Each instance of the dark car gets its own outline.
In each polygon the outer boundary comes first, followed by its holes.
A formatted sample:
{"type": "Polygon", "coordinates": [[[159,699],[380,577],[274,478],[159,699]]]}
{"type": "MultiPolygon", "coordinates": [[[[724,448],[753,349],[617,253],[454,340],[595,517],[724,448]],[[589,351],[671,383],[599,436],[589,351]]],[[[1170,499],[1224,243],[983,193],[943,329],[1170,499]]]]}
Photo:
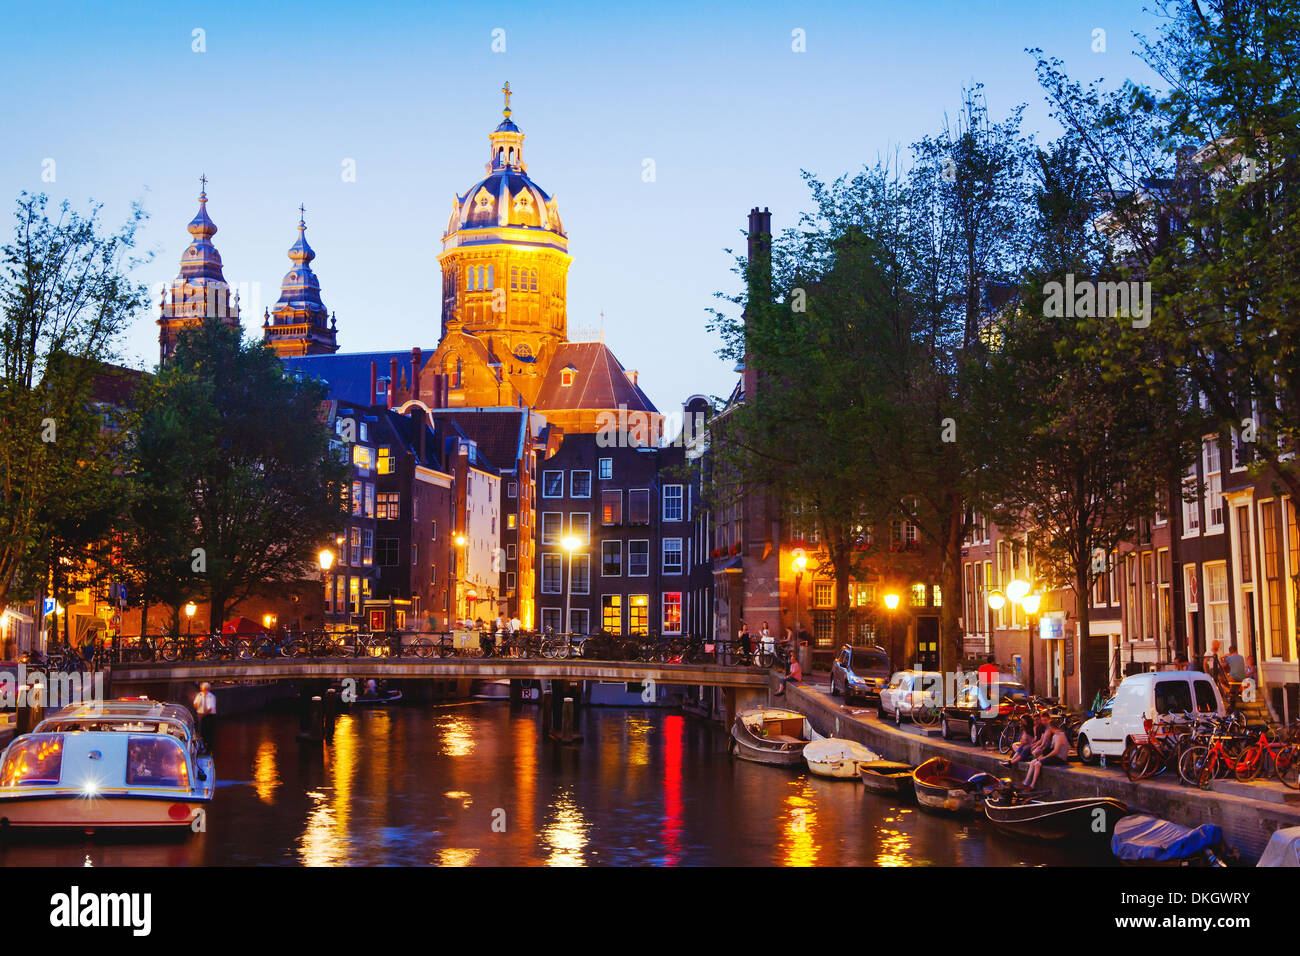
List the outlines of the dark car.
{"type": "Polygon", "coordinates": [[[1028,704],[1028,692],[1024,685],[1014,682],[1001,681],[991,685],[983,683],[960,687],[955,704],[943,707],[941,719],[941,735],[946,741],[960,735],[967,736],[972,743],[979,743],[981,732],[985,724],[996,723],[1003,719],[1017,707],[1028,704]]]}
{"type": "Polygon", "coordinates": [[[888,654],[883,648],[876,646],[860,646],[843,645],[831,667],[831,695],[843,694],[846,702],[858,698],[868,702],[879,701],[879,693],[889,681],[890,673],[888,654]]]}

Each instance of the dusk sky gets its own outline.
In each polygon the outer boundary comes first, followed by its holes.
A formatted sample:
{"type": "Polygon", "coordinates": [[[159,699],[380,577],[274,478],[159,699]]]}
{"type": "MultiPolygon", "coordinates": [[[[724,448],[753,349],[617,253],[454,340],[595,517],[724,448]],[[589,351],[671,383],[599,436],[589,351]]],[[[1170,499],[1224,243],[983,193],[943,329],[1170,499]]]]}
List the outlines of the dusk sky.
{"type": "MultiPolygon", "coordinates": [[[[8,4],[0,45],[7,147],[0,155],[0,184],[9,203],[24,189],[76,204],[102,200],[113,225],[140,199],[150,217],[142,243],[155,257],[137,276],[152,285],[175,277],[204,172],[227,281],[261,285],[257,302],[245,300],[244,329],[260,337],[262,307],[275,302],[303,202],[324,302],[337,314],[343,352],[435,346],[439,335],[440,285],[437,257],[453,196],[483,177],[488,134],[501,119],[501,85],[508,79],[531,177],[558,201],[574,260],[567,283],[571,338],[597,336],[603,311],[606,341],[665,412],[693,393],[726,394],[735,378],[705,326],[715,291],[734,291],[733,256],[752,205],[771,207],[774,229],[789,227],[809,203],[799,170],[834,179],[937,129],[959,104],[962,85],[983,81],[994,117],[1027,102],[1026,127],[1042,140],[1054,135],[1026,47],[1041,46],[1081,78],[1150,78],[1133,55],[1133,30],[1154,33],[1159,22],[1131,0],[1066,5],[1034,2],[563,4],[322,3],[307,4],[70,3],[8,4]],[[1095,29],[1106,30],[1106,52],[1092,52],[1095,29]],[[807,52],[792,51],[794,30],[804,30],[807,52]],[[207,52],[194,52],[194,30],[202,30],[207,52]],[[497,29],[504,30],[505,52],[492,51],[497,29]],[[646,160],[654,160],[654,182],[642,181],[646,160]],[[341,175],[348,160],[355,162],[355,183],[341,175]]],[[[122,347],[129,363],[153,368],[158,356],[156,307],[137,319],[122,347]]]]}

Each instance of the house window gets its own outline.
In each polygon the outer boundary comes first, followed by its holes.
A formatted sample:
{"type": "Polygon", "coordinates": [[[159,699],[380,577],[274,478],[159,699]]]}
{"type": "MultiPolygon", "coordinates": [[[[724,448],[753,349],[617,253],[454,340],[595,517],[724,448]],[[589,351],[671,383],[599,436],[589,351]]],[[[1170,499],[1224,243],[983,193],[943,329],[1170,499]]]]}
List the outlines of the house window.
{"type": "Polygon", "coordinates": [[[506,527],[508,530],[512,530],[516,528],[516,523],[517,517],[513,512],[506,515],[506,527]]]}
{"type": "Polygon", "coordinates": [[[400,494],[396,492],[379,492],[377,496],[376,517],[381,520],[397,520],[400,516],[400,494]]]}
{"type": "Polygon", "coordinates": [[[649,540],[633,540],[628,542],[628,574],[632,577],[647,577],[649,573],[649,540]]]}
{"type": "Polygon", "coordinates": [[[1204,567],[1206,597],[1208,608],[1207,623],[1207,638],[1208,642],[1221,641],[1221,648],[1226,648],[1230,640],[1230,634],[1228,608],[1228,593],[1226,565],[1222,563],[1212,564],[1206,563],[1204,567]]]}
{"type": "Polygon", "coordinates": [[[394,466],[391,448],[387,447],[380,447],[378,451],[377,470],[380,475],[392,474],[394,466]]]}
{"type": "Polygon", "coordinates": [[[601,524],[607,526],[622,524],[622,492],[617,490],[602,491],[601,500],[602,504],[601,519],[601,524]]]}
{"type": "Polygon", "coordinates": [[[509,544],[506,549],[507,559],[511,561],[516,560],[516,546],[513,544],[509,544]]]}
{"type": "Polygon", "coordinates": [[[830,582],[816,581],[813,588],[814,607],[821,609],[834,608],[834,583],[830,582]]]}
{"type": "Polygon", "coordinates": [[[350,549],[351,565],[356,566],[360,566],[361,562],[361,534],[360,529],[356,527],[350,528],[350,549]]]}
{"type": "Polygon", "coordinates": [[[648,620],[649,606],[649,595],[643,594],[629,595],[629,634],[636,635],[647,635],[649,631],[648,620]]]}
{"type": "Polygon", "coordinates": [[[371,483],[366,483],[365,488],[365,516],[370,517],[375,517],[375,486],[371,483]]]}
{"type": "Polygon", "coordinates": [[[663,574],[682,574],[682,538],[664,538],[662,544],[663,568],[663,574]]]}
{"type": "Polygon", "coordinates": [[[543,488],[542,497],[547,498],[558,498],[563,496],[563,471],[545,471],[543,474],[543,488]]]}
{"type": "MultiPolygon", "coordinates": [[[[926,596],[927,588],[925,584],[913,584],[910,589],[910,604],[914,607],[925,607],[926,603],[926,596]]],[[[832,605],[824,605],[829,607],[832,605]]]]}
{"type": "Polygon", "coordinates": [[[557,512],[543,512],[542,517],[542,545],[559,544],[563,533],[563,513],[557,512]]]}
{"type": "Polygon", "coordinates": [[[360,612],[360,579],[356,577],[349,577],[349,605],[351,613],[356,614],[360,612]]]}
{"type": "Polygon", "coordinates": [[[1196,494],[1197,482],[1195,462],[1189,466],[1187,475],[1183,478],[1183,497],[1182,501],[1183,517],[1183,536],[1193,536],[1199,534],[1200,524],[1200,501],[1196,494]]]}
{"type": "Polygon", "coordinates": [[[683,512],[683,490],[680,484],[664,485],[663,494],[663,522],[676,522],[682,520],[683,512]]]}
{"type": "Polygon", "coordinates": [[[584,545],[590,543],[590,514],[585,512],[570,514],[570,534],[580,543],[584,545]]]}
{"type": "Polygon", "coordinates": [[[590,470],[576,470],[571,472],[570,485],[570,496],[576,498],[589,498],[591,495],[591,474],[590,470]]]}
{"type": "Polygon", "coordinates": [[[562,576],[561,555],[553,553],[542,554],[542,594],[562,594],[562,576]]]}
{"type": "Polygon", "coordinates": [[[399,538],[378,538],[376,552],[376,565],[383,567],[390,567],[397,566],[398,562],[399,538]]]}
{"type": "Polygon", "coordinates": [[[621,559],[622,555],[621,546],[621,541],[607,541],[601,542],[602,566],[602,577],[621,576],[621,559]]]}
{"type": "Polygon", "coordinates": [[[544,632],[558,633],[561,629],[561,609],[557,608],[541,608],[541,624],[544,632]]]}
{"type": "Polygon", "coordinates": [[[622,595],[603,595],[602,600],[602,627],[606,632],[616,635],[622,634],[622,595]]]}
{"type": "Polygon", "coordinates": [[[648,489],[633,489],[629,491],[628,506],[629,525],[646,525],[650,523],[650,494],[648,489]]]}
{"type": "Polygon", "coordinates": [[[513,572],[507,572],[507,588],[508,592],[513,593],[516,587],[516,574],[513,572]]]}
{"type": "Polygon", "coordinates": [[[564,368],[561,373],[561,383],[565,388],[573,385],[575,378],[575,370],[571,368],[564,368]]]}
{"type": "Polygon", "coordinates": [[[590,591],[590,554],[573,554],[571,560],[571,593],[577,595],[587,595],[590,591]]]}
{"type": "Polygon", "coordinates": [[[1218,439],[1207,439],[1204,444],[1204,465],[1205,483],[1204,487],[1206,522],[1206,534],[1222,532],[1224,525],[1224,501],[1221,489],[1221,459],[1218,439]]]}
{"type": "Polygon", "coordinates": [[[359,469],[364,471],[368,471],[373,467],[372,450],[368,447],[358,445],[354,445],[353,450],[353,465],[359,469]]]}
{"type": "Polygon", "coordinates": [[[363,513],[364,501],[364,487],[362,482],[354,480],[351,484],[351,514],[355,516],[361,516],[363,513]]]}
{"type": "Polygon", "coordinates": [[[682,592],[664,592],[662,596],[662,634],[680,634],[682,622],[682,592]]]}
{"type": "Polygon", "coordinates": [[[602,458],[598,460],[598,476],[600,480],[612,480],[612,458],[602,458]]]}
{"type": "Polygon", "coordinates": [[[586,634],[590,633],[590,616],[588,610],[584,608],[572,608],[570,612],[569,628],[571,633],[578,634],[586,634]]]}
{"type": "Polygon", "coordinates": [[[507,497],[513,499],[517,497],[517,482],[508,482],[507,489],[507,497]]]}
{"type": "Polygon", "coordinates": [[[1278,507],[1276,501],[1271,500],[1260,503],[1260,520],[1261,524],[1260,541],[1262,550],[1265,593],[1267,604],[1266,614],[1269,640],[1269,656],[1276,659],[1285,659],[1288,649],[1287,636],[1285,632],[1285,618],[1281,547],[1278,524],[1278,507]]]}

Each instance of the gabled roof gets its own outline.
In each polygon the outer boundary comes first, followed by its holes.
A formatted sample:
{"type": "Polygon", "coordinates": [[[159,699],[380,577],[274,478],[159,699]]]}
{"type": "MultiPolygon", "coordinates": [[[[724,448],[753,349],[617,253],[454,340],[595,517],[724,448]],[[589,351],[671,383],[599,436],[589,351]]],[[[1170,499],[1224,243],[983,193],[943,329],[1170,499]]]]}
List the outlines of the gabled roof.
{"type": "Polygon", "coordinates": [[[448,408],[431,410],[435,421],[448,423],[460,434],[476,443],[480,458],[498,471],[507,471],[516,468],[523,452],[529,424],[529,413],[528,409],[508,406],[489,408],[448,408]]]}
{"type": "MultiPolygon", "coordinates": [[[[370,374],[372,361],[377,365],[377,378],[388,378],[391,360],[396,358],[400,374],[405,371],[409,381],[410,373],[411,350],[329,354],[283,357],[282,361],[286,370],[298,372],[308,377],[322,380],[328,385],[330,398],[366,406],[374,405],[374,396],[370,395],[370,374]]],[[[430,355],[435,350],[429,349],[423,354],[430,355]]]]}
{"type": "Polygon", "coordinates": [[[536,402],[537,409],[617,409],[621,404],[631,411],[644,411],[654,413],[658,411],[645,393],[629,379],[622,365],[603,342],[567,342],[556,346],[536,402]],[[574,383],[564,386],[561,373],[570,365],[574,371],[574,383]]]}

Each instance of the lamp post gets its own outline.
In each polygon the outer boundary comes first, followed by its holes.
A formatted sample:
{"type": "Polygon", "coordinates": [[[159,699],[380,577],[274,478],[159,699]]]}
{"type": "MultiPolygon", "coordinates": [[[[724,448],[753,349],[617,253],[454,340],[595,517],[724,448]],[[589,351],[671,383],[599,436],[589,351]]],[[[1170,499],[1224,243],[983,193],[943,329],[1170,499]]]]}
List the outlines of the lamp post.
{"type": "Polygon", "coordinates": [[[989,607],[995,611],[1000,610],[1009,600],[1021,606],[1026,612],[1029,630],[1028,657],[1028,689],[1033,694],[1035,675],[1033,633],[1035,620],[1041,601],[1042,594],[1032,593],[1032,584],[1021,579],[1013,579],[1007,583],[1005,594],[1000,590],[995,589],[989,592],[986,600],[989,607]]]}
{"type": "Polygon", "coordinates": [[[572,558],[575,551],[581,546],[581,542],[575,537],[571,535],[562,539],[561,543],[567,554],[567,564],[564,613],[564,619],[562,623],[562,631],[567,634],[571,628],[569,622],[572,586],[572,558]]]}
{"type": "Polygon", "coordinates": [[[1034,671],[1034,642],[1036,638],[1036,620],[1041,601],[1041,593],[1027,593],[1020,599],[1020,603],[1027,615],[1029,631],[1030,677],[1030,690],[1033,691],[1034,671]]]}
{"type": "Polygon", "coordinates": [[[890,653],[891,668],[898,669],[898,663],[896,653],[895,627],[896,621],[894,613],[898,608],[900,601],[900,595],[894,592],[887,592],[883,597],[884,604],[888,612],[890,653]]]}
{"type": "Polygon", "coordinates": [[[318,553],[318,563],[321,570],[323,587],[325,591],[323,607],[329,606],[332,592],[331,582],[327,576],[334,563],[335,557],[334,552],[327,548],[323,548],[318,553]]]}
{"type": "MultiPolygon", "coordinates": [[[[463,554],[458,554],[455,563],[455,572],[453,579],[454,600],[458,617],[466,617],[468,612],[463,607],[460,583],[462,576],[462,563],[464,559],[463,554]]],[[[453,540],[458,549],[463,549],[467,543],[466,535],[457,533],[453,540]]]]}
{"type": "Polygon", "coordinates": [[[197,610],[196,605],[192,602],[188,602],[184,607],[187,620],[187,640],[191,634],[192,620],[197,610]]]}
{"type": "MultiPolygon", "coordinates": [[[[794,646],[790,648],[791,655],[798,660],[801,647],[799,609],[801,593],[801,583],[803,574],[807,564],[807,557],[802,549],[796,549],[793,553],[791,566],[794,577],[794,628],[792,629],[794,646]]],[[[799,660],[802,669],[804,662],[799,660]]]]}

